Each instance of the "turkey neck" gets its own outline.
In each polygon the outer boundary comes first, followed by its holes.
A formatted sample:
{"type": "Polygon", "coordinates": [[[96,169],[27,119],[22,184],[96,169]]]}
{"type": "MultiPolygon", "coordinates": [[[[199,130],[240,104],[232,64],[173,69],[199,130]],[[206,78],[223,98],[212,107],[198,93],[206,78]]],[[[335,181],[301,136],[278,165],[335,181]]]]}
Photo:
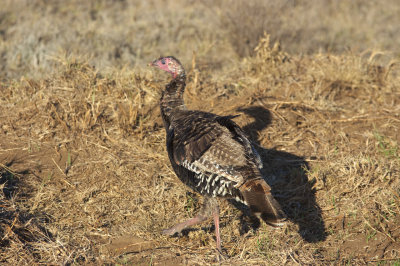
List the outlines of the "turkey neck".
{"type": "Polygon", "coordinates": [[[168,130],[170,125],[171,119],[175,112],[186,109],[186,106],[184,105],[183,96],[186,84],[186,77],[185,73],[181,73],[181,74],[172,80],[166,85],[166,89],[163,91],[162,96],[160,102],[161,113],[165,128],[168,130]]]}

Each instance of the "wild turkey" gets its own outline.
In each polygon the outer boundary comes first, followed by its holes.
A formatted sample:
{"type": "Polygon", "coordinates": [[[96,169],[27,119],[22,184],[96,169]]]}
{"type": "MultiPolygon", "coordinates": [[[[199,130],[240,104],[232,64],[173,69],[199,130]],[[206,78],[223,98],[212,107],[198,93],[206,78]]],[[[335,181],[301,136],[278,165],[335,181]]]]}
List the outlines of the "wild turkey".
{"type": "Polygon", "coordinates": [[[207,112],[187,110],[183,100],[183,95],[186,83],[186,76],[184,68],[175,57],[169,56],[160,58],[149,64],[172,74],[172,80],[167,84],[160,101],[160,109],[166,132],[166,140],[168,155],[175,173],[182,182],[197,192],[204,196],[204,204],[197,216],[162,232],[167,235],[172,235],[188,227],[199,223],[213,215],[215,227],[217,249],[221,252],[221,244],[219,226],[219,209],[216,197],[227,198],[232,198],[246,204],[254,214],[260,217],[268,224],[274,226],[282,226],[286,217],[279,204],[272,195],[270,187],[263,179],[259,169],[262,168],[262,160],[240,127],[231,120],[235,116],[220,116],[207,112]]]}

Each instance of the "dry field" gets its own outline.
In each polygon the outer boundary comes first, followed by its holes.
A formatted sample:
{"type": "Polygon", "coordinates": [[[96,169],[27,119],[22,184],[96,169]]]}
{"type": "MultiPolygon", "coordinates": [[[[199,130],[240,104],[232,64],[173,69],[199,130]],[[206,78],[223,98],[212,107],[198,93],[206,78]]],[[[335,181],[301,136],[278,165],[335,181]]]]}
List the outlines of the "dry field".
{"type": "Polygon", "coordinates": [[[0,264],[19,265],[29,264],[190,265],[218,264],[229,265],[313,265],[346,264],[400,265],[400,21],[398,0],[377,1],[281,1],[207,1],[109,1],[3,0],[0,19],[0,264]],[[170,166],[165,148],[165,135],[158,107],[160,93],[170,76],[148,68],[145,64],[162,54],[178,56],[186,67],[188,78],[185,100],[189,108],[213,112],[221,115],[240,114],[235,120],[256,144],[264,163],[264,174],[290,220],[282,229],[273,229],[262,222],[251,219],[232,204],[221,200],[222,245],[228,257],[224,261],[216,262],[215,241],[211,220],[176,237],[164,237],[160,231],[195,214],[203,199],[189,190],[177,179],[170,166]]]}

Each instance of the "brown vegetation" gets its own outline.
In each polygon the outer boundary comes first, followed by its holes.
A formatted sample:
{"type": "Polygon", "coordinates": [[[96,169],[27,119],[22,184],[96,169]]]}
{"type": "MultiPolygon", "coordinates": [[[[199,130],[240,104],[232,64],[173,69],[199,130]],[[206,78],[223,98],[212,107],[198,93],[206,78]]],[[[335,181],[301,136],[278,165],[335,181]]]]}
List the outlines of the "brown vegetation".
{"type": "Polygon", "coordinates": [[[222,264],[331,264],[400,263],[400,134],[400,85],[398,57],[388,52],[382,53],[373,48],[384,48],[398,54],[396,39],[370,37],[395,33],[398,18],[391,15],[398,7],[395,1],[386,1],[386,5],[373,6],[374,1],[352,1],[325,1],[327,10],[339,10],[339,13],[326,13],[320,4],[300,4],[293,0],[276,7],[282,16],[268,31],[271,36],[247,30],[255,22],[242,20],[243,14],[254,14],[254,7],[239,8],[228,1],[214,6],[207,2],[154,1],[28,1],[6,1],[0,15],[0,49],[2,58],[0,108],[0,262],[7,264],[171,264],[209,264],[215,262],[214,235],[209,223],[189,230],[181,237],[166,237],[160,234],[162,229],[193,215],[201,205],[201,197],[190,192],[174,175],[165,152],[165,135],[158,109],[160,92],[169,77],[153,72],[144,64],[162,54],[171,54],[181,58],[188,72],[186,102],[189,107],[223,115],[241,114],[235,119],[257,145],[265,166],[264,173],[289,217],[289,222],[283,229],[275,230],[244,215],[232,204],[221,202],[222,245],[229,256],[222,264]],[[311,14],[327,28],[320,31],[299,22],[312,18],[311,14]],[[298,28],[292,28],[297,42],[290,42],[288,25],[297,21],[298,28]],[[249,34],[247,42],[240,42],[243,33],[249,34]],[[240,29],[228,21],[242,21],[240,29]],[[282,47],[269,39],[281,41],[282,47]],[[343,52],[348,44],[352,51],[343,52]]]}

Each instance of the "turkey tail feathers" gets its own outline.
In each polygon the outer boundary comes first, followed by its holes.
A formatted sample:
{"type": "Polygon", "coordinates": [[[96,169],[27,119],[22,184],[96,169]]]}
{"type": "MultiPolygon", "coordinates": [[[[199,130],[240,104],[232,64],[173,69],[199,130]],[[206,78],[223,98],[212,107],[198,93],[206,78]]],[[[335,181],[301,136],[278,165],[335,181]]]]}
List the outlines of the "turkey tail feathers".
{"type": "Polygon", "coordinates": [[[247,204],[252,212],[263,220],[268,224],[275,227],[283,226],[287,218],[282,209],[280,205],[271,194],[271,190],[268,184],[262,179],[255,179],[247,181],[239,188],[244,200],[247,204]]]}

